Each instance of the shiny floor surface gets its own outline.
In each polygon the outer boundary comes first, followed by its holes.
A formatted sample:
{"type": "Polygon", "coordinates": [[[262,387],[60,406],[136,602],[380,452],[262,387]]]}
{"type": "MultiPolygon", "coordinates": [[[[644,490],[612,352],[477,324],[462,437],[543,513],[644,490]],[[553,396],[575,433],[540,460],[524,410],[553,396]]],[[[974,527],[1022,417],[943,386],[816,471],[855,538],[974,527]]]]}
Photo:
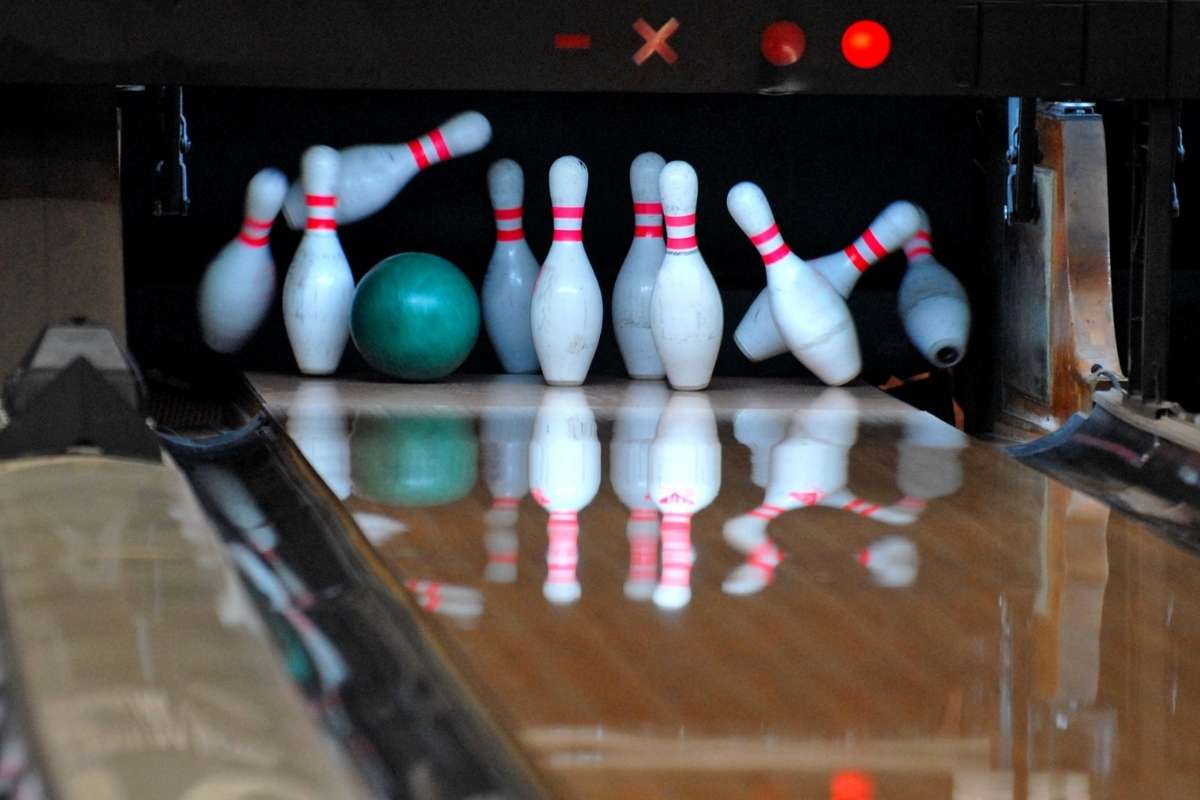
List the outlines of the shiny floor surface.
{"type": "Polygon", "coordinates": [[[415,596],[459,677],[555,794],[567,797],[706,797],[965,800],[1198,797],[1200,782],[1200,561],[1135,522],[869,387],[832,389],[791,383],[718,383],[706,393],[670,393],[660,384],[602,383],[579,391],[517,380],[428,385],[355,384],[259,375],[253,383],[314,467],[350,509],[386,569],[415,596]]]}

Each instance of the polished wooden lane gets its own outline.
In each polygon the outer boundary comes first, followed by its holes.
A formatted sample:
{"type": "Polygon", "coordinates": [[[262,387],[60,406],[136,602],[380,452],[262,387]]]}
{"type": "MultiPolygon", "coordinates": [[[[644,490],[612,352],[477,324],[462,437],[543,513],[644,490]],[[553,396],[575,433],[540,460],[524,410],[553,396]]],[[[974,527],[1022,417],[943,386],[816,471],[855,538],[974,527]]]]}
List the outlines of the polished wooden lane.
{"type": "MultiPolygon", "coordinates": [[[[598,492],[579,512],[578,601],[558,605],[546,599],[548,514],[527,495],[529,437],[547,434],[536,414],[564,397],[532,383],[419,386],[317,382],[256,375],[255,386],[364,527],[363,547],[426,608],[429,623],[467,691],[507,733],[556,793],[568,797],[1076,798],[1200,797],[1200,561],[1130,519],[867,387],[838,390],[783,383],[718,384],[702,396],[716,423],[716,440],[706,438],[701,412],[691,453],[720,448],[720,492],[694,519],[690,603],[675,611],[658,609],[637,577],[648,552],[626,533],[642,470],[675,394],[606,383],[573,394],[595,418],[603,475],[598,492]],[[787,509],[769,524],[766,543],[735,520],[778,496],[786,479],[810,502],[814,491],[827,504],[787,509]],[[521,495],[515,514],[495,497],[521,495]],[[771,571],[770,544],[784,559],[771,571]]],[[[560,463],[553,489],[589,480],[588,468],[560,463]]],[[[591,439],[586,423],[548,435],[591,439]]]]}

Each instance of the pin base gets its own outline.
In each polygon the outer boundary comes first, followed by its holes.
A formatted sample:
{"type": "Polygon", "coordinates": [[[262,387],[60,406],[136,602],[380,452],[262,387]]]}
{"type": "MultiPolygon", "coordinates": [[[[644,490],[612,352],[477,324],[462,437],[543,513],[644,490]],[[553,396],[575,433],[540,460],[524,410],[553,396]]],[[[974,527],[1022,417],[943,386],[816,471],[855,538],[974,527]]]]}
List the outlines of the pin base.
{"type": "Polygon", "coordinates": [[[548,385],[558,387],[577,387],[582,385],[584,381],[580,380],[573,381],[567,380],[557,380],[545,379],[545,381],[548,385]]]}

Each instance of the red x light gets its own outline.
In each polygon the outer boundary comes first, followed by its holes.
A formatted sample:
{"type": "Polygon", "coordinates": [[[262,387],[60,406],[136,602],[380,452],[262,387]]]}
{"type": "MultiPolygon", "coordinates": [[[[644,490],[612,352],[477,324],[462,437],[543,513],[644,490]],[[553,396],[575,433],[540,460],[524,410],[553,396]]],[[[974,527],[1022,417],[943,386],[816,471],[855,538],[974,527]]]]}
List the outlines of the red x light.
{"type": "Polygon", "coordinates": [[[885,27],[873,20],[859,20],[850,25],[844,32],[841,44],[844,57],[852,65],[860,69],[873,69],[883,63],[889,55],[891,46],[890,35],[885,27]]]}

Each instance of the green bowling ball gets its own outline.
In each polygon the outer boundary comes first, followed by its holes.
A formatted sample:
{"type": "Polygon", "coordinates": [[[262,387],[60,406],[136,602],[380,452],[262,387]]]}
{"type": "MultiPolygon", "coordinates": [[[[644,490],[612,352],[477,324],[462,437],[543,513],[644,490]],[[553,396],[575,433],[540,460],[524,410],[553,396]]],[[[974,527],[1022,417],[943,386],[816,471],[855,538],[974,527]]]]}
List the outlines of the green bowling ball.
{"type": "Polygon", "coordinates": [[[407,380],[434,380],[448,375],[462,364],[477,340],[480,326],[480,308],[476,291],[464,274],[453,263],[434,255],[423,253],[401,253],[387,258],[375,265],[363,278],[355,290],[351,318],[351,332],[355,345],[372,367],[387,374],[407,380]]]}
{"type": "Polygon", "coordinates": [[[438,505],[452,502],[465,496],[476,484],[478,473],[478,448],[473,424],[470,419],[458,416],[364,415],[356,418],[351,439],[351,474],[355,495],[389,504],[408,507],[438,505]]]}

